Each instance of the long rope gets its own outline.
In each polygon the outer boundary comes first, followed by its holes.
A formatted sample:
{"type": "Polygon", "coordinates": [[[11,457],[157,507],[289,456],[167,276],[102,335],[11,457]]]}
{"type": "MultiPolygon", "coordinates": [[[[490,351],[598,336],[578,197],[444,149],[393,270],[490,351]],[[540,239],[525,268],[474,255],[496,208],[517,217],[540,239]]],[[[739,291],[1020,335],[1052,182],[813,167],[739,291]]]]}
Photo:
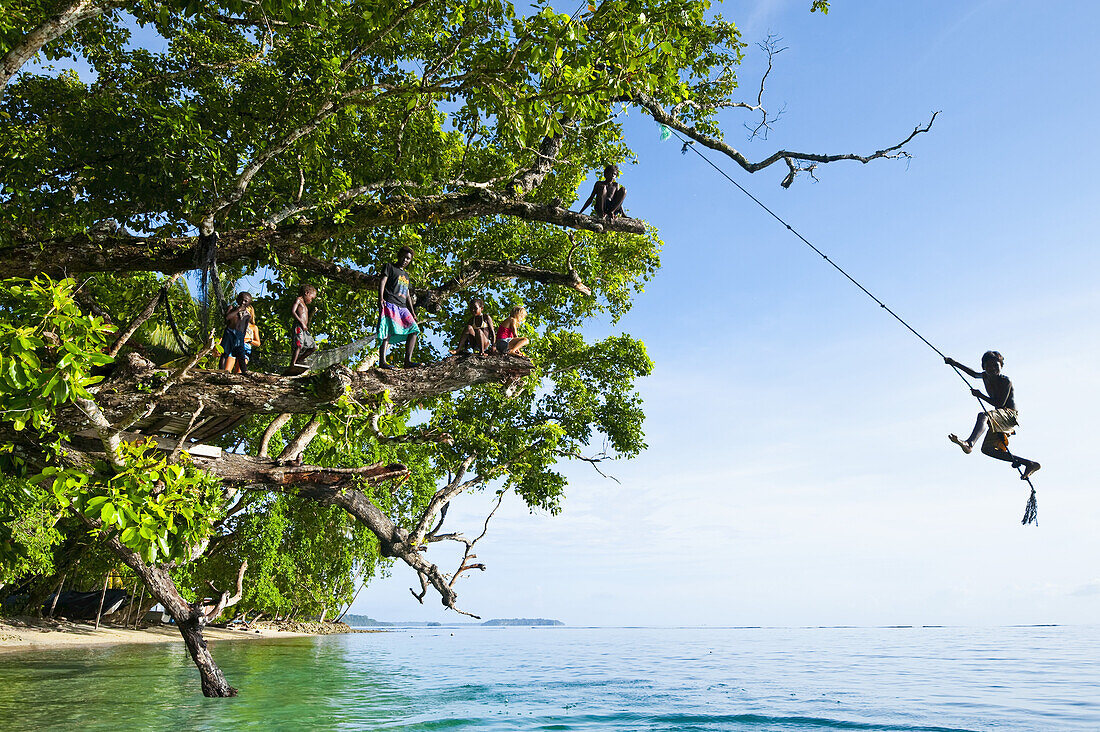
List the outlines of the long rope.
{"type": "MultiPolygon", "coordinates": [[[[687,140],[676,131],[666,127],[682,144],[682,154],[690,149],[711,167],[781,224],[871,299],[928,347],[946,361],[946,355],[930,341],[820,249],[733,178],[694,145],[694,141],[687,140]]],[[[1005,451],[1016,466],[1022,479],[1026,481],[1032,490],[1026,506],[1022,524],[1034,523],[1038,526],[1037,513],[1037,501],[1035,489],[1029,476],[1024,476],[1024,469],[1016,456],[1009,449],[1005,440],[1005,451]]],[[[984,402],[975,396],[978,403],[988,422],[987,428],[991,429],[994,424],[984,402]]],[[[955,366],[951,365],[952,369],[970,389],[971,385],[966,376],[955,366]]]]}

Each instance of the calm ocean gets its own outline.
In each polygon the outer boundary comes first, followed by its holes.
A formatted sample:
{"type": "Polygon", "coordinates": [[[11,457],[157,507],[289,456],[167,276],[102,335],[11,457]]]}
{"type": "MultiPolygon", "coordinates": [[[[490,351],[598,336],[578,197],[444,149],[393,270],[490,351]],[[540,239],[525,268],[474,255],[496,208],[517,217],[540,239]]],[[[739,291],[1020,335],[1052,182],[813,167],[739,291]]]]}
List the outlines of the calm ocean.
{"type": "Polygon", "coordinates": [[[988,628],[825,628],[799,629],[643,628],[419,628],[370,634],[214,644],[214,655],[242,695],[232,700],[206,700],[198,693],[196,673],[181,646],[127,646],[0,656],[0,728],[16,730],[234,730],[239,729],[444,730],[1100,730],[1100,626],[988,628]]]}

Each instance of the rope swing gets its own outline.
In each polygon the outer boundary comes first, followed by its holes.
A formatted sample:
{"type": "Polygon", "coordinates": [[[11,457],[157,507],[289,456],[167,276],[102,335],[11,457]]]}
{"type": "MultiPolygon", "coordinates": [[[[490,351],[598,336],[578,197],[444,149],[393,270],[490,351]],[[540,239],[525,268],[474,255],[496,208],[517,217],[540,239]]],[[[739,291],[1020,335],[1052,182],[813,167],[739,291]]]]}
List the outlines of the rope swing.
{"type": "MultiPolygon", "coordinates": [[[[661,140],[667,139],[666,131],[675,136],[682,144],[681,153],[686,154],[689,149],[765,211],[829,264],[939,356],[947,362],[947,356],[919,332],[804,236],[734,179],[695,146],[693,140],[687,140],[676,131],[660,124],[661,140]]],[[[1033,523],[1037,526],[1037,499],[1035,487],[1019,461],[1008,449],[1006,444],[1005,451],[1013,460],[1013,466],[1017,468],[1022,479],[1026,481],[1031,490],[1021,523],[1025,525],[1033,523]]],[[[989,412],[982,400],[975,397],[989,424],[993,424],[989,412]]],[[[970,390],[970,383],[967,378],[954,364],[950,366],[970,390]]]]}

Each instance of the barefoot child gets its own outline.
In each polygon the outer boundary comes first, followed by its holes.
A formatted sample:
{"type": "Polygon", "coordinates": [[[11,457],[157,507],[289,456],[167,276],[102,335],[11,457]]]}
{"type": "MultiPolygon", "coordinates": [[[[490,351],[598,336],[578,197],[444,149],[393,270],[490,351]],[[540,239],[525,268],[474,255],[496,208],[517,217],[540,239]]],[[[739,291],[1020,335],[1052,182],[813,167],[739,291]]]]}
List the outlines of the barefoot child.
{"type": "MultiPolygon", "coordinates": [[[[255,321],[255,311],[250,307],[249,310],[251,316],[251,320],[246,331],[243,349],[245,358],[244,361],[245,367],[251,360],[252,353],[254,348],[259,348],[261,344],[260,341],[258,327],[255,321]]],[[[239,363],[230,367],[231,371],[240,372],[244,370],[239,363]]]]}
{"type": "Polygon", "coordinates": [[[449,351],[453,354],[466,353],[471,346],[475,346],[481,355],[485,355],[493,341],[494,326],[491,316],[484,313],[484,304],[482,300],[476,298],[470,301],[469,310],[471,316],[467,323],[465,330],[457,348],[449,351]]]}
{"type": "Polygon", "coordinates": [[[517,330],[526,318],[527,312],[522,306],[517,306],[512,309],[509,317],[500,323],[497,330],[497,337],[496,348],[499,353],[511,355],[523,356],[521,349],[529,343],[529,339],[525,337],[517,337],[517,330]]]}
{"type": "Polygon", "coordinates": [[[247,313],[249,320],[244,336],[243,353],[243,360],[231,354],[225,362],[225,370],[235,373],[247,372],[247,367],[251,360],[253,349],[260,347],[259,333],[254,309],[250,304],[247,309],[247,313]]]}
{"type": "Polygon", "coordinates": [[[309,307],[317,295],[315,286],[304,284],[299,287],[298,296],[292,308],[292,318],[290,334],[291,346],[291,367],[301,364],[316,350],[316,343],[309,330],[309,307]]]}
{"type": "Polygon", "coordinates": [[[980,400],[989,404],[992,408],[978,415],[972,432],[968,439],[962,440],[955,434],[949,434],[949,440],[960,446],[964,453],[969,454],[988,425],[989,431],[982,444],[981,452],[998,460],[1012,463],[1013,467],[1024,467],[1021,479],[1027,479],[1040,468],[1040,463],[1011,455],[1008,449],[1008,437],[1016,431],[1018,413],[1015,404],[1012,384],[1008,377],[1000,373],[1004,358],[998,351],[986,351],[981,360],[983,371],[979,373],[949,357],[945,357],[945,363],[961,370],[973,378],[982,378],[989,396],[976,389],[972,389],[972,394],[980,400]]]}
{"type": "Polygon", "coordinates": [[[618,183],[615,179],[620,170],[614,165],[606,165],[604,172],[604,179],[596,182],[589,196],[580,209],[580,213],[583,213],[590,203],[594,203],[594,211],[597,218],[612,218],[625,215],[622,206],[626,193],[626,188],[618,183]]]}
{"type": "Polygon", "coordinates": [[[386,264],[381,273],[378,304],[379,316],[377,335],[379,347],[379,368],[388,369],[393,367],[387,362],[388,345],[391,341],[396,345],[405,344],[404,367],[415,367],[412,357],[420,330],[417,323],[413,296],[410,290],[410,280],[405,268],[413,261],[414,251],[407,246],[398,251],[397,264],[386,264]]]}
{"type": "Polygon", "coordinates": [[[225,315],[225,321],[226,325],[221,342],[222,352],[219,363],[219,370],[233,370],[234,366],[229,363],[230,359],[234,359],[242,372],[247,372],[247,363],[248,357],[245,351],[245,341],[248,328],[255,316],[251,306],[252,300],[250,293],[240,292],[236,299],[236,305],[230,308],[225,315]]]}

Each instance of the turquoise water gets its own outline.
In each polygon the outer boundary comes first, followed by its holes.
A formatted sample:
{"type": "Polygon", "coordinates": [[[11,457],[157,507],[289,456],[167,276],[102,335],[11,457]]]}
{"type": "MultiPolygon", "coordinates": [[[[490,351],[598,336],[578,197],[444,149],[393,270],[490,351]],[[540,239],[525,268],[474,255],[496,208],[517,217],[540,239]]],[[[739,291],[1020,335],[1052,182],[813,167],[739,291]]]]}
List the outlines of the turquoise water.
{"type": "Polygon", "coordinates": [[[1100,627],[797,629],[629,628],[421,628],[370,634],[212,644],[214,655],[242,695],[230,700],[206,700],[198,693],[197,676],[181,645],[127,646],[0,656],[0,726],[4,729],[128,730],[133,729],[230,730],[240,729],[441,730],[1100,730],[1100,627]]]}

